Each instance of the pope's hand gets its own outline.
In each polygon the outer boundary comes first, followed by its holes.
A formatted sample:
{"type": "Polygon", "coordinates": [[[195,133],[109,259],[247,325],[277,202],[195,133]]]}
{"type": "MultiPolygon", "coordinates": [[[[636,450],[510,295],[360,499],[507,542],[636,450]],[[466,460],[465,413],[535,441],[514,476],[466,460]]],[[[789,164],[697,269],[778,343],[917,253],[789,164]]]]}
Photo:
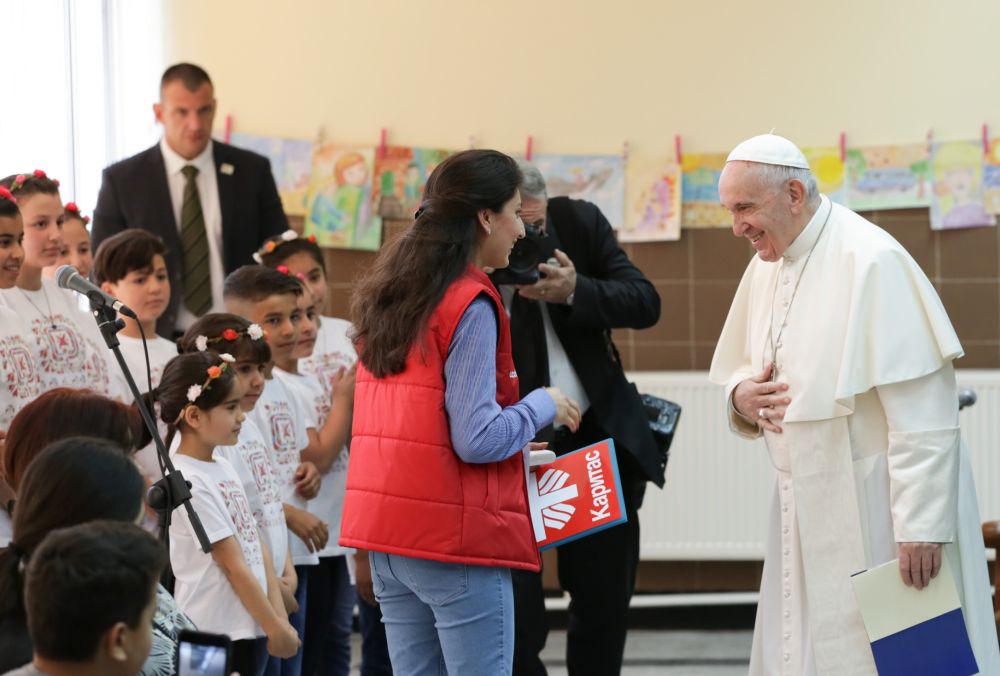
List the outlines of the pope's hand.
{"type": "Polygon", "coordinates": [[[941,566],[942,546],[937,543],[915,542],[901,542],[899,546],[899,566],[902,579],[907,586],[914,586],[919,590],[928,585],[931,579],[937,576],[941,566]]]}
{"type": "Polygon", "coordinates": [[[768,364],[764,371],[757,375],[741,382],[733,391],[732,399],[735,409],[744,417],[757,423],[762,429],[776,433],[781,433],[783,429],[775,422],[783,419],[785,410],[791,399],[783,394],[788,390],[788,385],[784,383],[772,382],[771,377],[774,365],[768,364]]]}

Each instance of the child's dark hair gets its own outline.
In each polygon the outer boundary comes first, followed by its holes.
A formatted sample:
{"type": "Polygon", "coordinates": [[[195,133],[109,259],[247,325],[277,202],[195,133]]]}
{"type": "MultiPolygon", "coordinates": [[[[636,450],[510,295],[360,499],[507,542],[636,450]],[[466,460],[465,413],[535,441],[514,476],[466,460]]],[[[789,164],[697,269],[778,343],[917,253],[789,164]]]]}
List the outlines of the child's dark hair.
{"type": "Polygon", "coordinates": [[[18,571],[20,564],[28,557],[50,531],[100,519],[133,522],[140,512],[145,490],[145,482],[134,461],[112,442],[92,437],[69,437],[48,445],[33,461],[26,471],[19,487],[13,515],[12,542],[6,550],[0,550],[0,617],[23,615],[22,578],[18,571]]]}
{"type": "Polygon", "coordinates": [[[36,655],[56,661],[82,662],[93,658],[106,632],[119,622],[138,630],[143,614],[156,594],[155,584],[167,561],[166,551],[161,543],[133,523],[96,521],[91,523],[50,532],[32,556],[26,571],[25,594],[29,630],[36,655]]]}
{"type": "Polygon", "coordinates": [[[97,284],[108,282],[114,284],[125,278],[130,272],[138,270],[151,272],[155,255],[165,257],[166,251],[163,241],[158,237],[142,229],[130,228],[103,241],[98,248],[94,257],[91,274],[97,284]]]}
{"type": "Polygon", "coordinates": [[[258,302],[275,295],[291,294],[297,297],[304,293],[303,286],[298,279],[282,273],[263,265],[246,265],[236,269],[225,278],[223,295],[226,300],[230,298],[252,302],[258,302]]]}
{"type": "Polygon", "coordinates": [[[312,239],[299,236],[289,240],[280,235],[268,239],[256,254],[260,263],[270,268],[275,268],[293,255],[304,252],[310,255],[320,267],[325,276],[327,272],[324,257],[320,247],[312,239]]]}
{"type": "Polygon", "coordinates": [[[5,217],[12,218],[17,216],[20,212],[15,196],[6,187],[2,187],[0,190],[0,217],[5,217]]]}
{"type": "Polygon", "coordinates": [[[209,349],[222,353],[229,353],[238,361],[245,361],[257,364],[265,364],[271,362],[271,350],[263,336],[262,329],[241,316],[229,313],[209,313],[197,319],[177,342],[178,353],[183,354],[201,351],[198,345],[200,336],[204,337],[209,349]],[[260,337],[255,339],[251,333],[260,331],[260,337]]]}
{"type": "Polygon", "coordinates": [[[33,172],[26,172],[22,174],[13,174],[0,180],[0,185],[8,189],[17,200],[39,194],[59,196],[59,181],[50,178],[40,169],[33,172]]]}
{"type": "Polygon", "coordinates": [[[169,431],[164,443],[168,448],[176,431],[181,414],[188,405],[194,405],[203,410],[209,410],[223,403],[231,394],[235,381],[235,375],[218,352],[210,351],[199,352],[197,351],[173,357],[164,368],[159,385],[152,392],[144,395],[145,401],[151,408],[154,402],[159,405],[160,417],[168,426],[169,431]],[[188,398],[191,386],[197,386],[202,389],[193,402],[188,398]],[[212,379],[209,374],[209,369],[219,368],[219,374],[212,379]]]}

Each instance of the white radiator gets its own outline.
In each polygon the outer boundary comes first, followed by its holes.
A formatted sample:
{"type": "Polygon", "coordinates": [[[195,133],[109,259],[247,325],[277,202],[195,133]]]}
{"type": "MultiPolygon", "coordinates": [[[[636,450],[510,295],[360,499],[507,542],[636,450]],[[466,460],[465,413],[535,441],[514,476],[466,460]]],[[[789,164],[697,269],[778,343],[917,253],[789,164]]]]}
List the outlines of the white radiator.
{"type": "MultiPolygon", "coordinates": [[[[642,560],[761,560],[765,549],[766,516],[774,475],[762,439],[750,443],[730,433],[725,416],[722,388],[709,383],[706,372],[637,372],[628,374],[640,391],[675,401],[683,407],[677,434],[672,445],[665,486],[662,492],[650,483],[640,514],[642,560]]],[[[964,439],[969,448],[983,520],[1000,518],[1000,388],[1000,370],[959,370],[959,387],[975,389],[979,402],[960,413],[964,439]]]]}

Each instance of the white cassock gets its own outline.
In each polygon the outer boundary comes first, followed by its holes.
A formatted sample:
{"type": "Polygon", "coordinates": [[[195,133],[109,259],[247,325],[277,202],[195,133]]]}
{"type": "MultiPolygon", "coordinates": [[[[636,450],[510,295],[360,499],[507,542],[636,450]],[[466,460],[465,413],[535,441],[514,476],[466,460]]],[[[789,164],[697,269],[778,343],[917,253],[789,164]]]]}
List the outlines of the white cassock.
{"type": "MultiPolygon", "coordinates": [[[[1000,674],[1000,662],[979,513],[971,470],[960,436],[953,360],[963,351],[935,290],[915,262],[892,237],[860,216],[823,198],[816,214],[778,262],[767,263],[755,256],[743,276],[715,353],[709,377],[726,388],[727,403],[738,383],[762,371],[775,354],[778,381],[788,383],[790,401],[780,434],[763,434],[776,475],[750,669],[751,675],[847,675],[877,673],[849,580],[849,575],[898,557],[898,542],[945,542],[976,659],[982,674],[1000,674]]],[[[738,434],[752,439],[762,434],[756,424],[739,416],[729,403],[730,427],[738,434]]]]}

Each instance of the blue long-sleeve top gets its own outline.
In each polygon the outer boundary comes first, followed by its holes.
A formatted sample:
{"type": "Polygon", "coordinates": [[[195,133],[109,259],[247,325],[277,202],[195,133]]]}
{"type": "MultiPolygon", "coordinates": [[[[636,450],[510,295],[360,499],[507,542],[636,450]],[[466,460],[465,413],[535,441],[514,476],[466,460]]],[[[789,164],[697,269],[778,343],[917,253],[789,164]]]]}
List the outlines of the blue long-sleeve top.
{"type": "Polygon", "coordinates": [[[453,335],[445,365],[445,403],[453,449],[466,463],[484,463],[501,461],[520,451],[543,428],[554,420],[556,413],[555,402],[543,388],[534,390],[516,404],[503,408],[496,402],[496,358],[498,327],[495,304],[484,298],[477,298],[466,309],[453,335]]]}

